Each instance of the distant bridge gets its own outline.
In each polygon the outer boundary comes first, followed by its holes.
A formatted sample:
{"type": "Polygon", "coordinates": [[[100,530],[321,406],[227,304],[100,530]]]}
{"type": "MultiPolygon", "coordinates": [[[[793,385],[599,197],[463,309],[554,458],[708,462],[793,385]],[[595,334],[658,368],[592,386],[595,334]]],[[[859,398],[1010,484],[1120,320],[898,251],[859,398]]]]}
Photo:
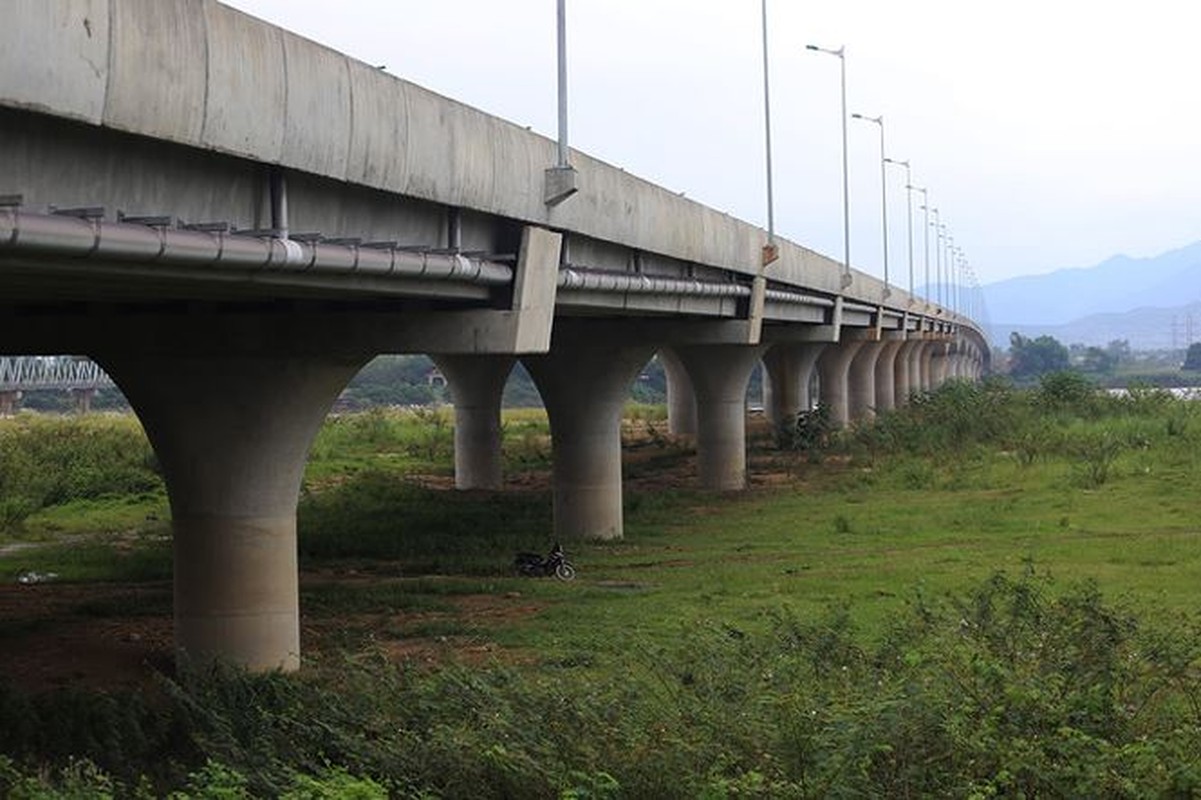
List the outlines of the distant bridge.
{"type": "Polygon", "coordinates": [[[85,357],[68,356],[54,357],[23,356],[19,357],[0,357],[0,391],[23,391],[49,389],[59,389],[63,390],[108,388],[113,386],[112,381],[98,364],[85,357]]]}
{"type": "Polygon", "coordinates": [[[19,356],[15,357],[0,357],[0,416],[10,416],[16,409],[22,394],[27,391],[44,390],[62,390],[71,392],[74,398],[76,412],[86,413],[90,408],[91,400],[97,390],[103,388],[111,388],[114,384],[98,364],[85,357],[75,356],[19,356]]]}

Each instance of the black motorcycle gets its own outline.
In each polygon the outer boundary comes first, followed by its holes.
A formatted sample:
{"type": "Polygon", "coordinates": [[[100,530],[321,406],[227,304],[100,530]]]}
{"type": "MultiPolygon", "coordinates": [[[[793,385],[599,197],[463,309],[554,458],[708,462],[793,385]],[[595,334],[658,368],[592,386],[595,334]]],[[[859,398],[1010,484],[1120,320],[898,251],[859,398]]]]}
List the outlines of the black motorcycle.
{"type": "Polygon", "coordinates": [[[528,577],[545,577],[554,576],[561,580],[568,581],[574,578],[576,572],[574,566],[568,561],[560,544],[556,543],[549,553],[545,558],[539,554],[527,552],[519,553],[515,556],[514,565],[518,574],[528,577]]]}

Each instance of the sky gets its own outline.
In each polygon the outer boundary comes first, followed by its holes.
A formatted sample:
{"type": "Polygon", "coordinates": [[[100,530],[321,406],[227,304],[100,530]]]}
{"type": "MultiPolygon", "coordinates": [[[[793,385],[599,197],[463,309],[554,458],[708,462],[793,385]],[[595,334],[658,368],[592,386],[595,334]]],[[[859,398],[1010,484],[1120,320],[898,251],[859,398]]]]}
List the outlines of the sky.
{"type": "MultiPolygon", "coordinates": [[[[1117,254],[1146,258],[1201,240],[1201,104],[1196,83],[1201,74],[1201,5],[1179,0],[821,0],[767,0],[775,227],[778,235],[840,260],[843,256],[842,162],[838,58],[804,49],[807,44],[846,48],[848,112],[884,117],[885,156],[911,162],[913,184],[922,186],[982,285],[1014,276],[1091,266],[1117,254]]],[[[767,227],[761,0],[566,0],[570,146],[754,224],[767,227]]],[[[433,90],[553,137],[557,132],[554,0],[226,0],[224,2],[433,90]]],[[[882,276],[884,257],[879,126],[852,119],[848,127],[851,257],[854,267],[882,276]]],[[[907,194],[913,195],[913,279],[920,291],[926,266],[922,195],[905,191],[905,170],[889,165],[885,177],[889,279],[907,289],[909,280],[907,194]]],[[[930,270],[937,272],[937,237],[930,233],[930,270]]]]}

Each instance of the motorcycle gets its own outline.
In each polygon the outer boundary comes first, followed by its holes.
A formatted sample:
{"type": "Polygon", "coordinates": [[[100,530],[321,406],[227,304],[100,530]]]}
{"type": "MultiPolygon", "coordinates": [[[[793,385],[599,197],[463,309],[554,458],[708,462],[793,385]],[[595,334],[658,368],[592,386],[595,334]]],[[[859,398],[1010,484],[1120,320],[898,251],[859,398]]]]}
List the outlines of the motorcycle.
{"type": "Polygon", "coordinates": [[[576,571],[574,567],[566,558],[565,553],[560,544],[556,543],[545,558],[538,553],[522,552],[515,556],[514,565],[518,574],[528,577],[543,577],[554,576],[561,580],[567,581],[574,579],[576,571]]]}

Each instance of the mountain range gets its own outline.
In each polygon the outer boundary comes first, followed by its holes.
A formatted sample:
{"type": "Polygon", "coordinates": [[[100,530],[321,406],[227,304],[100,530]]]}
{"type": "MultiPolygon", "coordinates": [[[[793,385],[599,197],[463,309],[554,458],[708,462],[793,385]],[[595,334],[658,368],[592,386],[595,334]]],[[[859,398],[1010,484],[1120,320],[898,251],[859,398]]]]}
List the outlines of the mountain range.
{"type": "Polygon", "coordinates": [[[1102,346],[1115,339],[1126,339],[1135,350],[1182,348],[1192,341],[1201,340],[1201,241],[1151,258],[1133,258],[1119,254],[1091,268],[1065,269],[1041,275],[1018,277],[982,286],[991,323],[989,332],[994,343],[1005,347],[1013,330],[1027,336],[1052,335],[1064,343],[1102,346]]]}

